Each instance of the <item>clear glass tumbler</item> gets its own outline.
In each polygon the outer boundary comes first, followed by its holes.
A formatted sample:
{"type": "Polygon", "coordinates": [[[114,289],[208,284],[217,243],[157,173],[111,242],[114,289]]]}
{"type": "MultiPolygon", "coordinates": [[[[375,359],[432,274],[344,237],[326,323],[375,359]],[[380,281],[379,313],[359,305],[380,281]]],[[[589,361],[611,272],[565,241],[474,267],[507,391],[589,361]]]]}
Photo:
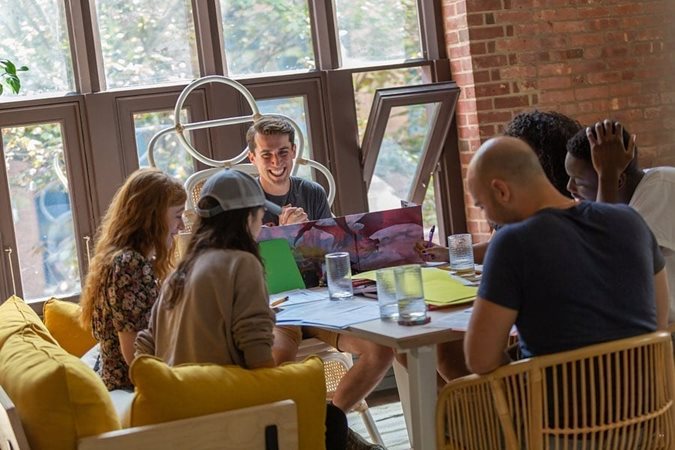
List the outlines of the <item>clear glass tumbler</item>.
{"type": "Polygon", "coordinates": [[[377,296],[381,319],[386,320],[391,320],[396,321],[399,317],[398,304],[396,288],[395,274],[393,268],[384,268],[376,271],[377,287],[377,296]]]}
{"type": "Polygon", "coordinates": [[[399,317],[397,322],[402,325],[413,325],[428,323],[427,308],[425,301],[422,279],[421,266],[416,264],[394,267],[399,317]]]}
{"type": "Polygon", "coordinates": [[[330,300],[338,300],[353,297],[353,291],[351,275],[350,257],[348,252],[337,252],[325,254],[326,277],[330,300]]]}
{"type": "Polygon", "coordinates": [[[448,242],[450,269],[456,271],[457,275],[474,275],[474,259],[471,234],[454,234],[449,236],[448,237],[448,242]]]}

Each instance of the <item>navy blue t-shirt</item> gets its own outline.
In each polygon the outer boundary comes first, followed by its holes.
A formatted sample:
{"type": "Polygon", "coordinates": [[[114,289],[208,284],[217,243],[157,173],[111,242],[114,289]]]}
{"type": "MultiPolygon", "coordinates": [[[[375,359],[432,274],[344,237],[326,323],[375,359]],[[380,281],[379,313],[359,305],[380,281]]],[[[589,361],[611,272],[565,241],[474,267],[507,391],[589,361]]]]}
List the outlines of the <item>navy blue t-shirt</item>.
{"type": "Polygon", "coordinates": [[[639,214],[626,205],[613,205],[591,202],[582,202],[568,209],[544,209],[524,221],[503,227],[491,240],[485,259],[484,271],[478,294],[481,298],[518,311],[516,322],[522,354],[526,357],[559,352],[602,342],[638,335],[656,330],[656,309],[653,276],[663,269],[665,262],[653,235],[639,214]]]}

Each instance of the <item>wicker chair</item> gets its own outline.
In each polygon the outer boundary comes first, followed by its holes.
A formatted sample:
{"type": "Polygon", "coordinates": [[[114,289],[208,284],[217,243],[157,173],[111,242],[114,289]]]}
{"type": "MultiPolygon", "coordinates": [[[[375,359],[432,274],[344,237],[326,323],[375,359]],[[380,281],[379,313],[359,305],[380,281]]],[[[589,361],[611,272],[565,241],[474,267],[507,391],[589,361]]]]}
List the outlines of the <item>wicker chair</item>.
{"type": "Polygon", "coordinates": [[[436,412],[437,448],[447,450],[520,450],[524,449],[535,450],[675,449],[675,375],[671,337],[664,331],[591,346],[561,353],[537,357],[512,363],[486,375],[472,375],[450,382],[439,395],[436,412]]]}

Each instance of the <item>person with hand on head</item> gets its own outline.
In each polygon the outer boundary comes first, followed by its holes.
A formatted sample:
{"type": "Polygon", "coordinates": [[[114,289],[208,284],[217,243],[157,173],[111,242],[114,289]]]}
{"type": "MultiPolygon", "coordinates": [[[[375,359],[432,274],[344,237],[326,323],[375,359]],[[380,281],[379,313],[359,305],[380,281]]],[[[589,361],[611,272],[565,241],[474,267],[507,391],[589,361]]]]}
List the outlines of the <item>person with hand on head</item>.
{"type": "MultiPolygon", "coordinates": [[[[535,110],[520,113],[505,125],[504,135],[522,139],[533,149],[548,179],[559,192],[566,197],[570,197],[567,187],[568,177],[565,170],[566,144],[582,127],[577,121],[561,113],[553,111],[547,112],[535,110]]],[[[448,249],[443,246],[419,247],[421,257],[427,261],[448,261],[448,249]]],[[[474,259],[477,264],[482,263],[490,241],[473,244],[474,259]]],[[[494,234],[496,224],[490,223],[490,228],[494,234]]]]}
{"type": "Polygon", "coordinates": [[[263,217],[263,224],[285,225],[332,217],[325,191],[322,186],[315,182],[290,175],[296,155],[295,130],[287,120],[275,117],[264,117],[255,121],[248,131],[246,137],[249,151],[248,158],[258,171],[259,176],[258,181],[268,200],[282,207],[282,212],[277,216],[267,213],[263,217]]]}
{"type": "Polygon", "coordinates": [[[134,343],[137,333],[147,327],[151,309],[158,295],[160,282],[169,274],[173,250],[173,238],[183,228],[182,215],[186,198],[186,194],[180,182],[157,169],[140,169],[130,175],[115,195],[103,219],[97,234],[95,248],[81,297],[82,314],[81,319],[83,325],[92,330],[93,336],[100,342],[100,362],[98,371],[108,390],[122,389],[131,390],[133,386],[128,376],[128,367],[134,357],[134,343]]]}
{"type": "Polygon", "coordinates": [[[675,167],[658,167],[647,169],[640,169],[638,162],[638,152],[635,135],[630,135],[623,127],[621,123],[606,119],[578,132],[567,144],[567,153],[565,165],[569,177],[568,188],[575,198],[582,200],[627,204],[637,211],[647,223],[654,234],[665,258],[670,290],[670,313],[671,331],[675,332],[675,206],[675,167]]]}
{"type": "Polygon", "coordinates": [[[486,141],[473,157],[467,172],[468,186],[475,205],[483,210],[488,219],[504,225],[492,240],[485,259],[483,275],[464,342],[467,367],[474,373],[487,373],[510,361],[506,350],[511,328],[515,324],[518,330],[520,352],[526,357],[549,354],[665,329],[667,322],[668,294],[663,257],[653,235],[638,213],[626,206],[572,200],[560,193],[547,178],[535,154],[524,141],[509,137],[499,137],[486,141]]]}
{"type": "MultiPolygon", "coordinates": [[[[138,334],[136,341],[136,353],[158,356],[170,366],[186,363],[209,363],[238,366],[249,369],[276,367],[272,354],[274,315],[270,307],[261,258],[256,240],[262,226],[262,218],[265,212],[281,213],[278,206],[266,200],[262,190],[254,178],[247,174],[233,169],[224,169],[209,178],[204,184],[196,210],[199,217],[182,260],[165,284],[160,297],[152,309],[148,328],[138,334]]],[[[346,418],[340,410],[328,406],[327,417],[327,449],[344,450],[347,430],[346,418]]]]}

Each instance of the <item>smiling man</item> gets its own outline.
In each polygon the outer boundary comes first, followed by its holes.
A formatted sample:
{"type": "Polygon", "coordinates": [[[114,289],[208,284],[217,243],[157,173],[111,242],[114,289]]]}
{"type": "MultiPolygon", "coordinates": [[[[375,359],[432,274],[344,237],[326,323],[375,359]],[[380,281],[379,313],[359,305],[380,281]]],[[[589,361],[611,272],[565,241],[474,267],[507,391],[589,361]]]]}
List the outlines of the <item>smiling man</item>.
{"type": "Polygon", "coordinates": [[[322,186],[312,181],[292,176],[293,161],[296,156],[295,131],[289,122],[275,117],[264,117],[253,124],[247,132],[248,156],[251,163],[256,166],[259,173],[259,182],[267,199],[283,208],[281,215],[277,217],[269,213],[264,216],[263,223],[267,224],[284,225],[332,217],[326,194],[322,186]]]}

